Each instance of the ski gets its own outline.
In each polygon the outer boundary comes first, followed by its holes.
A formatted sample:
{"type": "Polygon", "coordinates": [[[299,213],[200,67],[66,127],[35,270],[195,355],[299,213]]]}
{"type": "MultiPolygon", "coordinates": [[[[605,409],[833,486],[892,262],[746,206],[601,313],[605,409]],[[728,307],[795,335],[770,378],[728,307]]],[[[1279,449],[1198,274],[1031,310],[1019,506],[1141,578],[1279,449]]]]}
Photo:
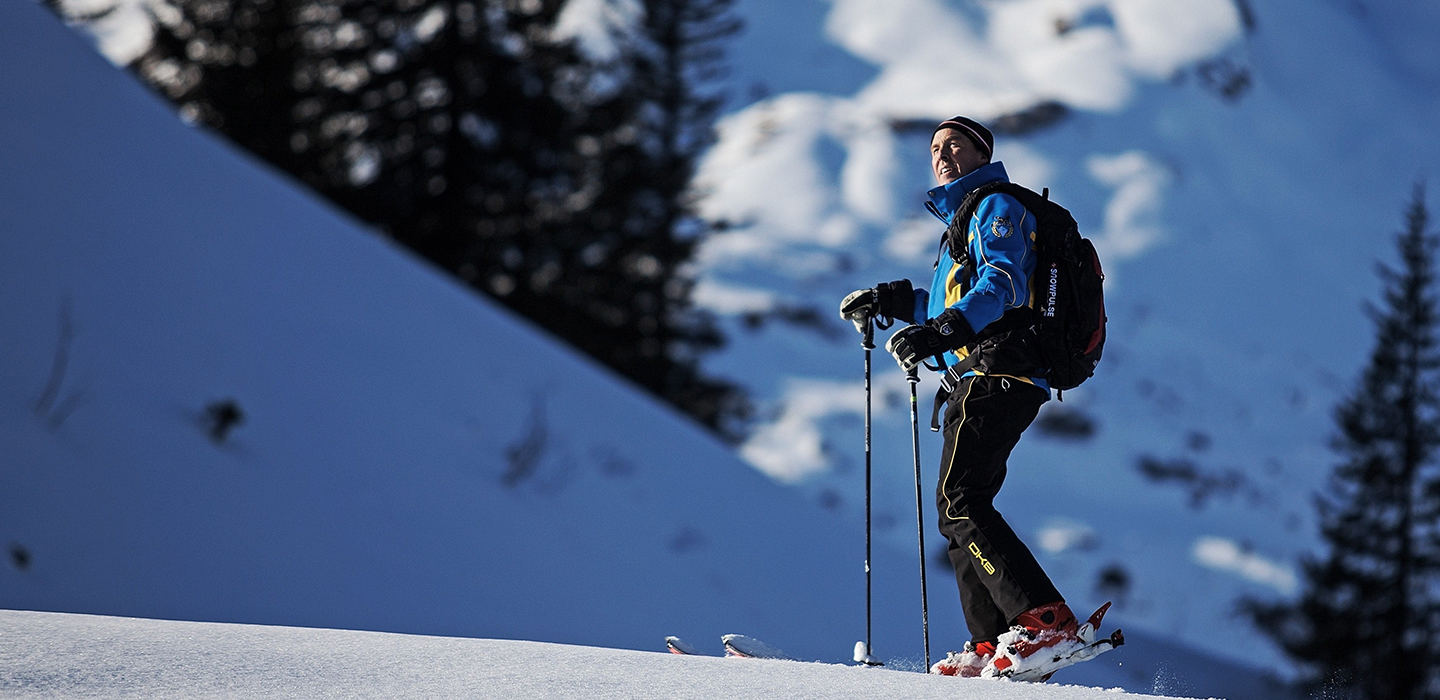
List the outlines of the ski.
{"type": "Polygon", "coordinates": [[[669,652],[678,655],[703,655],[697,649],[680,638],[676,636],[666,636],[665,641],[669,652]]]}
{"type": "MultiPolygon", "coordinates": [[[[1016,681],[1044,682],[1058,670],[1093,658],[1124,644],[1123,631],[1117,630],[1108,637],[1094,640],[1095,631],[1109,606],[1108,604],[1097,611],[1079,630],[1080,643],[1047,650],[989,677],[1005,678],[1016,681]]],[[[783,660],[796,660],[784,652],[755,638],[737,634],[727,634],[722,637],[726,657],[783,660]]],[[[667,636],[665,640],[668,652],[678,655],[709,656],[677,636],[667,636]]],[[[856,659],[858,664],[882,665],[865,654],[865,660],[856,659]]],[[[857,657],[861,647],[857,644],[857,657]]]]}
{"type": "MultiPolygon", "coordinates": [[[[752,637],[736,634],[727,634],[722,637],[726,657],[790,660],[795,660],[780,650],[752,637]]],[[[665,640],[668,652],[678,655],[713,656],[700,651],[677,636],[667,636],[665,640]]]]}
{"type": "Polygon", "coordinates": [[[750,658],[789,660],[794,660],[778,649],[756,639],[738,634],[727,634],[722,637],[727,656],[750,658]]]}

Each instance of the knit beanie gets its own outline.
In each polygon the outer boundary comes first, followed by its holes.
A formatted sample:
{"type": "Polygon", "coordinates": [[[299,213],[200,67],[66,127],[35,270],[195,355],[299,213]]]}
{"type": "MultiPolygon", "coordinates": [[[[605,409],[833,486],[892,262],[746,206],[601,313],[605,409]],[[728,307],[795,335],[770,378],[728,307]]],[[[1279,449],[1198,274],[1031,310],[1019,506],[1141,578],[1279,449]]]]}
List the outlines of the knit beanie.
{"type": "Polygon", "coordinates": [[[975,121],[963,116],[956,116],[942,122],[936,126],[932,134],[946,128],[953,128],[967,135],[987,159],[992,157],[994,140],[992,133],[986,127],[975,121]]]}

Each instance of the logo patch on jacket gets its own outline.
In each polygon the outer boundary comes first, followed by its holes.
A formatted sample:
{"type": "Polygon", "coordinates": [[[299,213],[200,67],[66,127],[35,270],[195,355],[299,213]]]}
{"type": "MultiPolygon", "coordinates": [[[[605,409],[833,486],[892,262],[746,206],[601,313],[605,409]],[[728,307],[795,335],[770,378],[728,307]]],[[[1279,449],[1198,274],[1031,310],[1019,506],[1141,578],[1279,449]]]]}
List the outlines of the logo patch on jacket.
{"type": "Polygon", "coordinates": [[[997,238],[1008,238],[1013,232],[1013,227],[1008,217],[1000,216],[994,219],[992,223],[992,233],[997,238]]]}

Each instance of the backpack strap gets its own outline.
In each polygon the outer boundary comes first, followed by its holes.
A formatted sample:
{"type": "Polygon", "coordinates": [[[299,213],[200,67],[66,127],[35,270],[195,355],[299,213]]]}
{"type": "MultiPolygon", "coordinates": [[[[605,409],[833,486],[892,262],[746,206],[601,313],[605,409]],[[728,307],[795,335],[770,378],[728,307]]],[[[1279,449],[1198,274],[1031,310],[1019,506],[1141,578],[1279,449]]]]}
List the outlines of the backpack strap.
{"type": "Polygon", "coordinates": [[[977,352],[973,352],[956,364],[946,367],[940,378],[940,384],[933,403],[931,421],[931,432],[937,432],[941,431],[940,414],[944,406],[964,375],[973,369],[978,364],[979,356],[977,352]]]}
{"type": "MultiPolygon", "coordinates": [[[[1021,186],[997,180],[981,185],[966,195],[961,204],[953,214],[945,233],[945,240],[949,245],[951,258],[958,264],[964,264],[968,258],[968,226],[980,204],[990,195],[1000,193],[1015,195],[1016,191],[1030,192],[1021,186]]],[[[1024,201],[1017,196],[1017,200],[1024,201]]]]}

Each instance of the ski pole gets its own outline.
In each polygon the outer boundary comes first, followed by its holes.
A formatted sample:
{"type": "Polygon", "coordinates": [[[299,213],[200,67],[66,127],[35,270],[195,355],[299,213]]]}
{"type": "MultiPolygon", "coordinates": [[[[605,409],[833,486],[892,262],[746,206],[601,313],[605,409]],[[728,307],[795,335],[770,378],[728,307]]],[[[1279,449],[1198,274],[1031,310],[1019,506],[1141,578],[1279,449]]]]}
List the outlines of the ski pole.
{"type": "Polygon", "coordinates": [[[917,386],[920,380],[916,369],[912,368],[907,377],[910,387],[910,397],[917,511],[917,525],[919,548],[922,613],[922,623],[924,639],[925,673],[930,670],[930,651],[928,627],[928,602],[923,519],[923,502],[922,498],[917,386]]]}
{"type": "Polygon", "coordinates": [[[872,548],[872,351],[875,347],[873,340],[875,328],[886,329],[892,324],[867,315],[861,343],[865,353],[865,391],[866,395],[864,423],[865,431],[865,529],[866,621],[866,636],[862,646],[858,641],[853,656],[854,662],[872,666],[885,665],[872,655],[872,570],[871,566],[872,548]]]}
{"type": "Polygon", "coordinates": [[[865,522],[866,538],[865,561],[866,589],[866,622],[865,655],[860,661],[874,665],[872,641],[872,598],[871,571],[872,539],[871,535],[872,475],[872,359],[874,326],[872,320],[867,317],[862,344],[865,355],[865,386],[866,396],[864,421],[865,435],[865,522]]]}

